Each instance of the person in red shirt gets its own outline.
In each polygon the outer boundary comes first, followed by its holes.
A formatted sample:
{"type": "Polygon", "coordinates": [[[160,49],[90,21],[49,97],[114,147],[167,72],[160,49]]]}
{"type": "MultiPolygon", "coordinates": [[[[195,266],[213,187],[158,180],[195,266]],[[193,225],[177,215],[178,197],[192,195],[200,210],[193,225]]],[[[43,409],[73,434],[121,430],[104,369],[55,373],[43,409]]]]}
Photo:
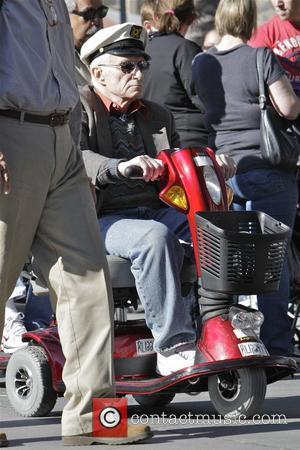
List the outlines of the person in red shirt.
{"type": "Polygon", "coordinates": [[[276,14],[272,19],[261,25],[251,39],[249,43],[252,47],[268,47],[276,54],[285,70],[289,79],[293,86],[294,90],[299,97],[300,95],[300,0],[270,0],[275,9],[276,14]]]}

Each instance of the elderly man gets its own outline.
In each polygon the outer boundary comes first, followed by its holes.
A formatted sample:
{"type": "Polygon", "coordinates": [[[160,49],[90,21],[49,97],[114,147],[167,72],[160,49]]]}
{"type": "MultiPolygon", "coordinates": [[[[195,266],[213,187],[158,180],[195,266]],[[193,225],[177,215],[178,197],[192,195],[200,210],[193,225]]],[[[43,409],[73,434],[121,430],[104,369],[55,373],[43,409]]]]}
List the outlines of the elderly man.
{"type": "Polygon", "coordinates": [[[270,0],[275,9],[276,15],[270,20],[260,26],[253,37],[250,41],[250,45],[254,47],[268,47],[272,49],[279,59],[284,68],[289,79],[297,95],[300,96],[300,0],[270,0]]]}
{"type": "MultiPolygon", "coordinates": [[[[74,46],[70,28],[69,16],[64,1],[33,0],[29,1],[0,1],[0,152],[0,184],[4,186],[0,193],[0,329],[2,324],[5,301],[10,295],[27,256],[31,250],[54,299],[57,300],[57,318],[61,344],[66,360],[63,372],[66,402],[62,416],[62,432],[64,445],[89,445],[93,443],[122,444],[144,439],[150,435],[148,427],[128,427],[128,435],[124,437],[93,436],[93,416],[92,401],[94,397],[114,397],[115,393],[112,354],[112,298],[105,252],[100,238],[97,219],[88,181],[81,156],[71,138],[68,122],[70,112],[78,102],[79,97],[74,77],[74,46]],[[26,36],[26,44],[21,40],[15,39],[17,35],[26,36]],[[9,172],[10,190],[8,183],[9,172]]],[[[0,434],[0,446],[6,445],[5,436],[0,434]]]]}
{"type": "Polygon", "coordinates": [[[155,181],[164,173],[162,163],[155,157],[161,149],[180,147],[180,142],[175,129],[172,114],[163,106],[141,99],[144,75],[150,64],[149,57],[144,51],[148,35],[141,26],[127,23],[100,30],[82,46],[81,59],[90,65],[93,87],[81,88],[81,98],[84,111],[82,131],[82,149],[88,175],[96,186],[98,198],[97,205],[100,227],[108,253],[129,259],[132,265],[131,269],[134,276],[139,297],[145,309],[145,318],[154,338],[154,347],[157,352],[157,373],[167,375],[194,363],[196,334],[191,315],[191,306],[193,295],[183,299],[181,292],[180,275],[184,252],[179,240],[190,242],[189,230],[185,215],[159,202],[155,181]],[[131,165],[136,165],[143,169],[143,180],[128,180],[125,176],[125,169],[131,165]]]}

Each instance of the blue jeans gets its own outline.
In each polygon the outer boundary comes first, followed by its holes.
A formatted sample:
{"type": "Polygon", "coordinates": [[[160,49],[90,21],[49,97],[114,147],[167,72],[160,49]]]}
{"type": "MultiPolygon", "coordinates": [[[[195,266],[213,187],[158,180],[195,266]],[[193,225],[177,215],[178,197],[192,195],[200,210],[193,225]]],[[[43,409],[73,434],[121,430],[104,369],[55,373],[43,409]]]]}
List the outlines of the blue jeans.
{"type": "Polygon", "coordinates": [[[27,330],[30,331],[35,330],[41,328],[47,328],[51,321],[53,313],[52,306],[50,300],[49,295],[37,296],[33,294],[31,286],[30,285],[27,294],[25,310],[25,325],[27,330]]]}
{"type": "MultiPolygon", "coordinates": [[[[294,224],[298,194],[298,189],[295,174],[275,169],[258,169],[239,174],[232,178],[229,183],[235,194],[234,201],[232,207],[235,210],[255,210],[264,212],[292,228],[294,224]]],[[[288,261],[286,256],[284,263],[279,289],[277,292],[262,295],[258,295],[258,309],[263,312],[265,318],[261,330],[261,338],[271,355],[288,355],[291,353],[292,341],[292,335],[290,329],[290,324],[287,314],[289,299],[289,276],[288,261]]]]}
{"type": "Polygon", "coordinates": [[[131,262],[131,270],[135,279],[137,292],[145,310],[145,316],[146,322],[154,337],[154,346],[155,350],[162,353],[187,343],[195,342],[196,334],[191,313],[194,295],[190,294],[184,299],[181,294],[180,272],[184,256],[184,250],[178,239],[191,242],[186,216],[172,208],[155,209],[144,207],[138,207],[102,216],[99,220],[101,232],[104,239],[107,254],[128,258],[131,262]]]}

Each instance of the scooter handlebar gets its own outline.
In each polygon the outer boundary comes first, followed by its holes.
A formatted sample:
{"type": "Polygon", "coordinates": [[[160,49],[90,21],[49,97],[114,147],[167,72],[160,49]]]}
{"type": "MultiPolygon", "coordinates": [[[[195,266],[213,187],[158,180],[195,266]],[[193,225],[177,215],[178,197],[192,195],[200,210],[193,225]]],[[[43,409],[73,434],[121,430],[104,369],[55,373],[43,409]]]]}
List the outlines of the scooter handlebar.
{"type": "Polygon", "coordinates": [[[134,165],[133,165],[125,168],[124,172],[124,176],[127,178],[132,179],[142,179],[143,177],[143,170],[141,167],[134,165]]]}

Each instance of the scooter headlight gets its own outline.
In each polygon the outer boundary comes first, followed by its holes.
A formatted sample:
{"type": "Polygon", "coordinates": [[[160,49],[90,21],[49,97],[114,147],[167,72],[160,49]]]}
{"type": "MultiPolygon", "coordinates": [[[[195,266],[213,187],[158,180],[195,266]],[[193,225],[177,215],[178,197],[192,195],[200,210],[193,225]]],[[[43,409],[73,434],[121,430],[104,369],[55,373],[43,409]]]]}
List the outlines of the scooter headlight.
{"type": "Polygon", "coordinates": [[[214,169],[210,166],[203,166],[203,175],[206,185],[206,187],[210,196],[212,200],[216,205],[220,205],[222,198],[222,193],[220,184],[218,178],[214,169]]]}
{"type": "Polygon", "coordinates": [[[231,319],[231,323],[233,327],[239,329],[243,330],[250,329],[255,330],[259,330],[264,320],[264,317],[262,312],[258,311],[252,312],[240,311],[236,313],[235,313],[231,319]]]}

